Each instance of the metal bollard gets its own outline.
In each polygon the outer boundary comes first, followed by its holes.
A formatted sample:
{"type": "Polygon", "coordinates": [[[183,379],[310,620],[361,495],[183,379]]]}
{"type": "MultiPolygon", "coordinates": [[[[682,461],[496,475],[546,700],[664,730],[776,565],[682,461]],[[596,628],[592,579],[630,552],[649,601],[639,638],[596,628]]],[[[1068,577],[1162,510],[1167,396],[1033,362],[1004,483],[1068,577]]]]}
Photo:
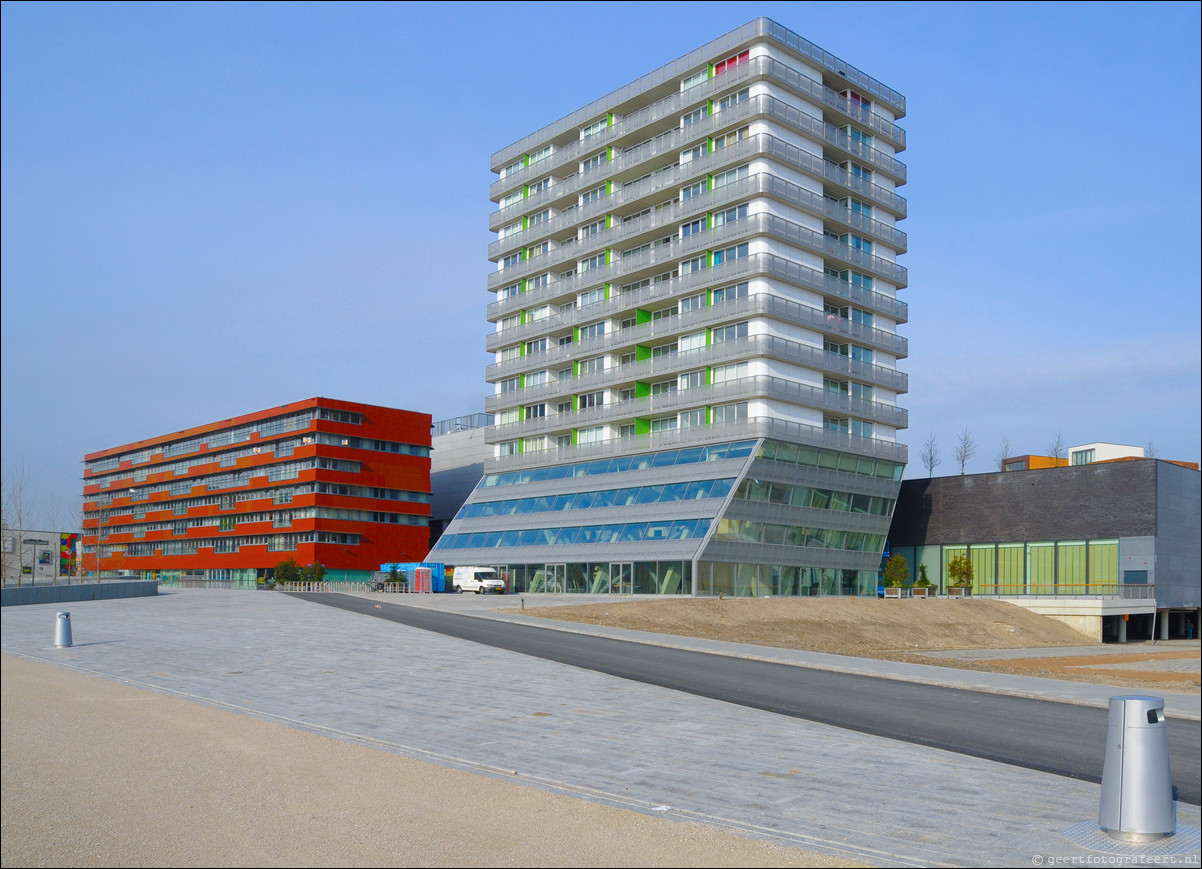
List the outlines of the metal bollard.
{"type": "Polygon", "coordinates": [[[1149,696],[1119,696],[1110,698],[1099,816],[1099,827],[1111,837],[1126,842],[1150,842],[1173,835],[1175,831],[1174,807],[1169,762],[1169,755],[1163,699],[1149,696]]]}
{"type": "Polygon", "coordinates": [[[72,646],[72,640],[70,616],[70,612],[57,612],[55,635],[55,646],[59,648],[63,648],[72,646]]]}

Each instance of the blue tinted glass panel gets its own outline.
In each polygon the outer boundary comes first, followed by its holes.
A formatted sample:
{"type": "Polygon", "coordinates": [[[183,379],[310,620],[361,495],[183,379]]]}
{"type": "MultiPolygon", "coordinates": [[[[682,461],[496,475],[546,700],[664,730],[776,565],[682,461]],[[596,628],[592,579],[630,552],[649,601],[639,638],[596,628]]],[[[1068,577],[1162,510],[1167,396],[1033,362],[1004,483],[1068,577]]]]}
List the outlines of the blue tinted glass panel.
{"type": "Polygon", "coordinates": [[[567,509],[573,496],[567,495],[560,495],[555,497],[550,509],[553,512],[558,512],[567,509]]]}
{"type": "Polygon", "coordinates": [[[755,444],[754,440],[729,445],[729,449],[725,458],[737,458],[750,456],[755,444]]]}
{"type": "Polygon", "coordinates": [[[548,470],[548,475],[547,479],[552,480],[563,479],[571,476],[571,465],[562,464],[550,467],[548,470]]]}
{"type": "Polygon", "coordinates": [[[468,535],[469,541],[468,546],[471,548],[476,548],[482,546],[484,541],[484,532],[477,532],[468,535]]]}
{"type": "Polygon", "coordinates": [[[545,480],[549,478],[549,474],[550,468],[543,468],[535,469],[531,474],[530,478],[531,482],[536,482],[545,480]]]}
{"type": "Polygon", "coordinates": [[[604,490],[596,493],[596,496],[591,507],[596,508],[613,506],[617,494],[617,490],[604,490]]]}
{"type": "Polygon", "coordinates": [[[639,487],[632,487],[618,490],[614,493],[615,497],[612,506],[628,506],[634,503],[639,491],[639,487]]]}
{"type": "Polygon", "coordinates": [[[581,543],[596,543],[600,538],[601,526],[595,525],[593,526],[585,526],[580,529],[580,534],[576,542],[581,543]]]}
{"type": "Polygon", "coordinates": [[[734,478],[727,478],[712,481],[712,487],[710,493],[710,497],[717,498],[723,498],[727,496],[733,486],[734,482],[734,478]]]}
{"type": "Polygon", "coordinates": [[[587,475],[599,475],[608,473],[611,461],[607,459],[592,462],[588,464],[587,475]]]}
{"type": "Polygon", "coordinates": [[[683,500],[689,487],[687,483],[676,483],[663,486],[660,502],[673,502],[683,500]]]}
{"type": "Polygon", "coordinates": [[[581,533],[582,529],[578,527],[566,527],[558,530],[558,534],[555,541],[557,545],[561,545],[574,543],[578,541],[581,533]]]}
{"type": "Polygon", "coordinates": [[[623,525],[619,524],[602,525],[597,542],[605,543],[617,541],[622,531],[623,525]]]}
{"type": "Polygon", "coordinates": [[[514,547],[519,545],[520,536],[520,532],[516,531],[508,531],[503,532],[501,544],[502,547],[514,547]]]}
{"type": "Polygon", "coordinates": [[[668,535],[672,522],[652,522],[647,524],[646,532],[643,539],[648,540],[663,540],[668,538],[668,535]]]}
{"type": "Polygon", "coordinates": [[[665,467],[674,465],[678,456],[677,451],[670,451],[656,454],[653,459],[652,467],[665,467]]]}
{"type": "Polygon", "coordinates": [[[704,449],[699,447],[680,450],[678,454],[677,464],[695,463],[701,461],[704,454],[704,449]]]}
{"type": "Polygon", "coordinates": [[[519,545],[527,546],[530,545],[536,545],[540,539],[540,531],[537,529],[528,529],[519,532],[519,545]]]}
{"type": "Polygon", "coordinates": [[[629,456],[612,459],[610,472],[623,472],[632,469],[634,462],[634,458],[629,456]]]}
{"type": "Polygon", "coordinates": [[[642,540],[646,529],[646,523],[631,523],[624,526],[618,539],[623,542],[630,542],[642,540]]]}
{"type": "Polygon", "coordinates": [[[534,499],[521,499],[516,502],[516,508],[513,512],[519,515],[527,514],[531,512],[534,506],[534,499]]]}
{"type": "Polygon", "coordinates": [[[635,503],[640,504],[657,503],[663,491],[663,486],[643,486],[640,490],[636,499],[635,503]]]}
{"type": "Polygon", "coordinates": [[[494,548],[500,545],[503,533],[498,531],[489,532],[485,533],[484,548],[494,548]]]}
{"type": "Polygon", "coordinates": [[[569,509],[586,509],[591,506],[596,496],[596,492],[583,492],[573,496],[569,509]]]}

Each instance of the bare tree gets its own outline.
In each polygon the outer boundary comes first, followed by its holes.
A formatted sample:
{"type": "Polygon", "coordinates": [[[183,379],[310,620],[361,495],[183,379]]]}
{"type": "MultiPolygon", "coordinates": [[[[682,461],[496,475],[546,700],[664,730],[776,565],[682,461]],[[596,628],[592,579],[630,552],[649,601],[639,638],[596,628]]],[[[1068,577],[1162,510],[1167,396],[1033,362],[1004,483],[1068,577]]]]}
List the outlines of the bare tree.
{"type": "Polygon", "coordinates": [[[931,433],[923,445],[920,455],[920,459],[923,465],[928,471],[928,477],[933,476],[933,471],[940,463],[939,451],[935,435],[931,433]]]}
{"type": "Polygon", "coordinates": [[[14,553],[6,553],[11,559],[14,555],[18,565],[17,578],[17,587],[21,586],[25,572],[24,534],[32,520],[33,508],[33,500],[29,491],[29,472],[23,461],[8,470],[2,485],[5,521],[14,532],[14,553]]]}
{"type": "Polygon", "coordinates": [[[1067,445],[1062,434],[1059,430],[1054,439],[1046,449],[1048,457],[1052,459],[1053,463],[1053,467],[1062,467],[1066,462],[1067,445]]]}
{"type": "Polygon", "coordinates": [[[1149,441],[1145,448],[1145,457],[1150,458],[1159,458],[1159,452],[1154,443],[1149,441]]]}
{"type": "Polygon", "coordinates": [[[996,459],[997,471],[1004,471],[1006,459],[1010,458],[1012,450],[1012,444],[1008,437],[1003,436],[996,459]]]}
{"type": "Polygon", "coordinates": [[[966,427],[958,436],[956,448],[953,456],[960,466],[960,474],[964,475],[967,462],[974,456],[977,450],[977,446],[973,438],[969,429],[966,427]]]}

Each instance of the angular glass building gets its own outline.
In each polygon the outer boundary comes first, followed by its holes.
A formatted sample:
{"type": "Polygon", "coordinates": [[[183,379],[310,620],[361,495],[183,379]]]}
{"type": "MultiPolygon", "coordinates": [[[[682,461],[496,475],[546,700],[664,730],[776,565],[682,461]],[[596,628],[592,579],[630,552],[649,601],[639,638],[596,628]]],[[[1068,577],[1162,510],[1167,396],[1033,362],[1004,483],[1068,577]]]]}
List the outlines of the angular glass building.
{"type": "Polygon", "coordinates": [[[905,183],[903,95],[772,21],[760,18],[537,131],[492,156],[493,243],[488,338],[492,454],[479,484],[429,556],[449,564],[497,566],[517,591],[757,595],[872,594],[907,452],[897,437],[908,421],[899,401],[908,381],[897,365],[908,349],[897,328],[907,321],[907,307],[897,296],[908,280],[897,259],[908,243],[897,225],[907,212],[898,188],[905,183]]]}

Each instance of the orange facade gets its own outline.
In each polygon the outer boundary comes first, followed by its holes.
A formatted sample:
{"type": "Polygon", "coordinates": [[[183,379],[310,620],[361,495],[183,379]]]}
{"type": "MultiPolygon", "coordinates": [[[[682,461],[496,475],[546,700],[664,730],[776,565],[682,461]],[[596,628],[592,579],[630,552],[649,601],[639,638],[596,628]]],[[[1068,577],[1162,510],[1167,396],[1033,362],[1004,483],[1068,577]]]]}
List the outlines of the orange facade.
{"type": "Polygon", "coordinates": [[[431,416],[426,414],[323,398],[313,398],[85,455],[84,522],[85,569],[96,571],[98,549],[100,573],[166,571],[223,578],[253,570],[260,576],[288,557],[302,565],[323,564],[333,579],[340,572],[377,570],[382,563],[422,561],[429,547],[431,416]]]}

